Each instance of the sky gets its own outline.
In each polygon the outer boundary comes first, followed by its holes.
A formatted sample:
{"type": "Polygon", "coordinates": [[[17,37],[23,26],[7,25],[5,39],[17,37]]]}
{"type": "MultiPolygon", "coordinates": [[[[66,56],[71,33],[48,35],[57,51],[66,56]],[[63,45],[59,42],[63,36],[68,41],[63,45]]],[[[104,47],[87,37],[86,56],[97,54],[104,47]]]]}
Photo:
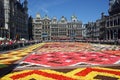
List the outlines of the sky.
{"type": "MultiPolygon", "coordinates": [[[[31,15],[34,19],[37,13],[40,13],[41,17],[44,17],[46,14],[51,18],[55,17],[54,16],[58,18],[56,19],[60,20],[61,17],[64,16],[66,17],[69,22],[70,20],[72,15],[76,15],[79,21],[82,21],[84,24],[88,22],[92,22],[93,20],[93,22],[98,19],[100,19],[102,11],[103,13],[104,11],[105,15],[108,15],[109,1],[110,0],[28,0],[28,10],[29,8],[28,12],[30,16],[31,15]]],[[[23,2],[23,0],[20,1],[23,2]]]]}

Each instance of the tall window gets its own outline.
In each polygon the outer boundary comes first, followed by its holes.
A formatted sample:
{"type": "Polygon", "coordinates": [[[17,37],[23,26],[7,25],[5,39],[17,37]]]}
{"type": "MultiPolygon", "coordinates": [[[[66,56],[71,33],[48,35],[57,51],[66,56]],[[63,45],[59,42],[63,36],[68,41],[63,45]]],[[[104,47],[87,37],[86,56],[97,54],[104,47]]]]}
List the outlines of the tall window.
{"type": "Polygon", "coordinates": [[[118,18],[118,25],[120,25],[120,18],[118,18]]]}

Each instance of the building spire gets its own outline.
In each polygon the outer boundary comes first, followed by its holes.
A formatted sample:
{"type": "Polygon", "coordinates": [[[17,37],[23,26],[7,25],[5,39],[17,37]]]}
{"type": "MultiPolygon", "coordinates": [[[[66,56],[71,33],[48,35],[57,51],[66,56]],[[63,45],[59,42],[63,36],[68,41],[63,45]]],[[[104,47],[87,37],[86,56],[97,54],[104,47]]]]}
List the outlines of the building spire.
{"type": "Polygon", "coordinates": [[[26,0],[24,0],[23,5],[24,3],[24,7],[26,14],[28,11],[28,1],[26,0]]]}
{"type": "Polygon", "coordinates": [[[73,22],[77,22],[78,21],[76,15],[74,13],[71,17],[71,19],[73,22]]]}

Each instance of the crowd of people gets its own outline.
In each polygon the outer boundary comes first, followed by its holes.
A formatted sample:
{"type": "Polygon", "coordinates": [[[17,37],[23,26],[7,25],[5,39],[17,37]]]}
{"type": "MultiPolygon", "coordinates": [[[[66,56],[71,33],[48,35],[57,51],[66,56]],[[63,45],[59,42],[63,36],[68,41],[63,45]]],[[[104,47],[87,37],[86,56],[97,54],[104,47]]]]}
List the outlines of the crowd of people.
{"type": "MultiPolygon", "coordinates": [[[[14,49],[19,48],[30,45],[38,43],[42,42],[39,40],[28,40],[24,39],[18,40],[11,40],[7,39],[9,40],[5,39],[7,40],[0,40],[0,51],[5,51],[14,49]]],[[[114,41],[116,40],[108,40],[110,41],[106,40],[74,40],[77,42],[84,42],[97,43],[110,44],[120,45],[120,40],[114,41]]],[[[59,41],[60,41],[60,40],[59,39],[59,41]]]]}
{"type": "Polygon", "coordinates": [[[14,49],[26,46],[38,43],[42,42],[38,40],[1,40],[0,43],[0,51],[5,51],[14,49]]]}

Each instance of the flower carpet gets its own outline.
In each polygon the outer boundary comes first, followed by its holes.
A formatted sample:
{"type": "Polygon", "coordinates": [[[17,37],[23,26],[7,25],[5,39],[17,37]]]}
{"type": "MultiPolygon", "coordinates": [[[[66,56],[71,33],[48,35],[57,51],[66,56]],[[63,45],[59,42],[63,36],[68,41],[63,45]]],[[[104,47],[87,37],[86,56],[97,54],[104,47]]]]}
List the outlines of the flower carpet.
{"type": "Polygon", "coordinates": [[[95,67],[89,68],[91,67],[86,67],[88,68],[78,68],[70,70],[67,71],[69,72],[64,72],[64,71],[62,72],[54,70],[50,70],[46,69],[42,70],[27,70],[16,72],[11,73],[1,78],[1,80],[119,80],[120,78],[120,70],[116,69],[105,68],[95,67]]]}
{"type": "Polygon", "coordinates": [[[32,50],[37,48],[38,46],[41,47],[39,46],[43,44],[38,44],[40,45],[36,45],[25,48],[20,50],[12,51],[2,54],[0,54],[0,64],[10,64],[18,60],[19,60],[28,54],[32,52],[32,50]]]}
{"type": "Polygon", "coordinates": [[[38,54],[40,54],[46,52],[44,53],[57,52],[76,52],[85,51],[91,49],[91,45],[89,44],[82,43],[74,42],[50,42],[52,43],[47,43],[41,47],[35,52],[38,54]]]}
{"type": "MultiPolygon", "coordinates": [[[[44,43],[43,44],[39,44],[31,46],[21,49],[15,50],[16,51],[11,51],[4,53],[0,53],[0,71],[1,71],[5,68],[7,69],[5,70],[6,72],[10,70],[9,66],[10,68],[12,64],[13,65],[17,65],[16,64],[15,62],[22,59],[24,57],[32,52],[34,52],[32,51],[38,47],[42,46],[44,43]]],[[[2,73],[3,72],[0,72],[0,76],[2,73]]],[[[4,71],[4,73],[5,73],[5,72],[4,71]]]]}
{"type": "Polygon", "coordinates": [[[40,66],[45,65],[49,67],[53,67],[66,66],[73,66],[83,64],[99,65],[109,64],[113,64],[119,61],[120,59],[120,57],[118,56],[106,54],[98,52],[54,52],[52,53],[35,54],[32,54],[22,62],[31,63],[37,64],[40,65],[38,64],[42,65],[40,66]]]}
{"type": "MultiPolygon", "coordinates": [[[[108,53],[106,52],[108,49],[112,51],[114,47],[109,46],[107,45],[103,46],[99,46],[92,44],[93,45],[82,43],[75,42],[75,43],[70,42],[72,43],[65,42],[61,43],[59,42],[56,42],[52,43],[47,43],[41,47],[37,49],[34,53],[29,55],[29,56],[19,63],[18,67],[16,68],[18,69],[40,67],[64,67],[68,66],[66,67],[72,66],[72,67],[76,66],[89,65],[89,66],[94,65],[110,65],[119,64],[120,62],[120,56],[118,55],[113,54],[108,52],[108,53]]],[[[117,49],[119,48],[118,46],[117,49]]]]}
{"type": "Polygon", "coordinates": [[[0,80],[119,80],[120,78],[120,72],[119,68],[120,60],[120,47],[118,46],[106,45],[94,44],[75,42],[48,42],[46,43],[42,43],[27,47],[19,50],[13,51],[8,52],[4,54],[0,54],[0,69],[7,67],[12,64],[17,64],[11,72],[11,73],[8,74],[2,77],[0,80]]]}
{"type": "Polygon", "coordinates": [[[115,55],[119,55],[120,57],[120,50],[109,50],[108,51],[104,51],[102,52],[115,55]]]}

